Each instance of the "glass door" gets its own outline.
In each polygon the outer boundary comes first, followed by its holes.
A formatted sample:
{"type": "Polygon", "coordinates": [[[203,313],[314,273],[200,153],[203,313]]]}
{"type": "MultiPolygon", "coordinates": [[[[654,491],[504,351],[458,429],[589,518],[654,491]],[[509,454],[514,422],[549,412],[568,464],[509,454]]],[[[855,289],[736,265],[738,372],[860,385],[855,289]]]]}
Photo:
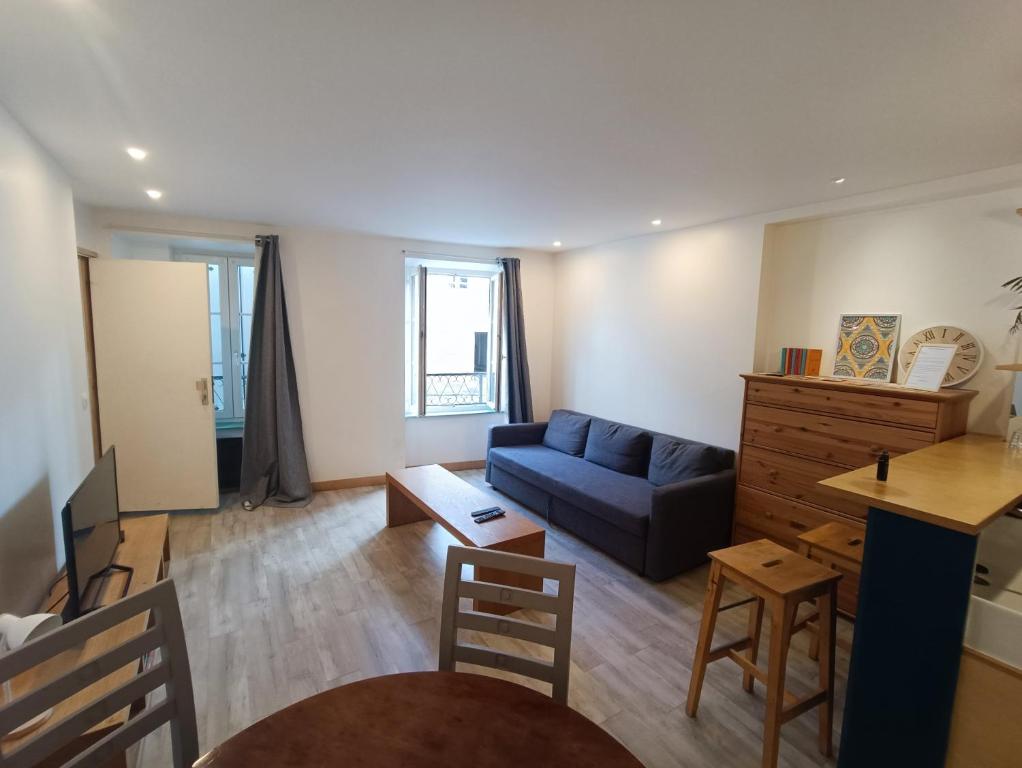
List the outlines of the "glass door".
{"type": "Polygon", "coordinates": [[[231,362],[234,400],[238,417],[242,419],[245,412],[252,319],[253,315],[255,280],[254,259],[230,257],[229,261],[233,282],[238,289],[231,291],[231,309],[234,319],[232,326],[232,349],[231,362]]]}
{"type": "Polygon", "coordinates": [[[254,304],[255,272],[254,260],[251,256],[187,252],[174,253],[174,260],[201,262],[207,265],[212,372],[212,392],[216,420],[222,427],[231,422],[240,422],[244,419],[251,331],[254,304]]]}

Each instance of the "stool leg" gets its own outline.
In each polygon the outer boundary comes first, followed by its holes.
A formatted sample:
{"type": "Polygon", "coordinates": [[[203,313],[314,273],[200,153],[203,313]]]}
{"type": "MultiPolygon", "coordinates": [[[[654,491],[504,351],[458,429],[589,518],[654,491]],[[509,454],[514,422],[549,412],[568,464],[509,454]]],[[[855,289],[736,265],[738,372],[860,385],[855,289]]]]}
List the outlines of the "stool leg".
{"type": "MultiPolygon", "coordinates": [[[[815,631],[812,632],[813,636],[811,640],[809,652],[809,658],[813,660],[819,660],[820,642],[820,631],[821,623],[818,619],[814,624],[815,631]]],[[[835,569],[834,563],[826,560],[820,562],[830,569],[835,569]]],[[[836,602],[832,602],[832,609],[836,612],[836,602]]],[[[819,607],[817,599],[817,612],[820,614],[819,607]]]]}
{"type": "Polygon", "coordinates": [[[792,621],[797,605],[781,598],[777,598],[771,601],[771,635],[770,639],[766,710],[764,729],[763,768],[773,768],[777,765],[784,699],[787,658],[791,636],[792,621]]]}
{"type": "Polygon", "coordinates": [[[832,754],[834,682],[835,674],[836,613],[836,601],[837,583],[833,581],[828,592],[816,599],[819,609],[819,631],[816,636],[819,650],[819,671],[820,685],[827,693],[826,698],[819,708],[819,751],[828,757],[832,754]]]}
{"type": "MultiPolygon", "coordinates": [[[[746,657],[754,666],[757,662],[760,639],[764,606],[764,600],[758,596],[751,605],[748,622],[748,635],[752,641],[746,657]]],[[[754,683],[755,679],[751,673],[743,671],[743,688],[751,694],[754,690],[754,683]]]]}
{"type": "Polygon", "coordinates": [[[697,647],[693,662],[686,706],[686,712],[689,717],[695,717],[697,710],[712,640],[723,588],[722,566],[714,560],[711,565],[697,647]]]}
{"type": "MultiPolygon", "coordinates": [[[[810,641],[809,656],[810,660],[818,660],[819,656],[819,643],[818,622],[810,622],[806,627],[812,636],[810,641]]],[[[814,559],[812,548],[807,542],[800,542],[798,552],[809,559],[814,559]]],[[[824,565],[833,568],[833,565],[823,562],[824,565]]]]}

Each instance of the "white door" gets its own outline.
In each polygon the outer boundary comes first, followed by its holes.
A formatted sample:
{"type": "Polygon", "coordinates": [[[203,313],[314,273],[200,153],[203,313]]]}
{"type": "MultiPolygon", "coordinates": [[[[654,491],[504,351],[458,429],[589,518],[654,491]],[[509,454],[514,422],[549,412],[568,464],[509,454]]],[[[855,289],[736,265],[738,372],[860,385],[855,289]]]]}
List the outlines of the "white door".
{"type": "Polygon", "coordinates": [[[219,502],[211,376],[210,322],[206,266],[198,263],[97,259],[90,264],[98,396],[103,451],[116,445],[118,493],[121,511],[216,508],[219,502]]]}

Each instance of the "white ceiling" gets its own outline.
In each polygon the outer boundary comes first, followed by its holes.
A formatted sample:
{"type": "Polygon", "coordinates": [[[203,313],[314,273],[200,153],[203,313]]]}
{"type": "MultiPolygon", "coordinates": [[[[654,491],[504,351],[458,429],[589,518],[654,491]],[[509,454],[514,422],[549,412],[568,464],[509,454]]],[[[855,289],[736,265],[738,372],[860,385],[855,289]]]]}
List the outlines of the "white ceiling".
{"type": "Polygon", "coordinates": [[[343,228],[438,241],[549,248],[554,239],[568,248],[650,231],[653,217],[672,228],[1022,162],[1022,2],[981,0],[617,0],[121,0],[4,0],[0,17],[0,99],[69,171],[79,197],[91,203],[226,218],[343,228]],[[128,144],[146,147],[151,157],[139,165],[123,152],[128,144]],[[165,191],[158,204],[144,197],[147,186],[165,191]]]}

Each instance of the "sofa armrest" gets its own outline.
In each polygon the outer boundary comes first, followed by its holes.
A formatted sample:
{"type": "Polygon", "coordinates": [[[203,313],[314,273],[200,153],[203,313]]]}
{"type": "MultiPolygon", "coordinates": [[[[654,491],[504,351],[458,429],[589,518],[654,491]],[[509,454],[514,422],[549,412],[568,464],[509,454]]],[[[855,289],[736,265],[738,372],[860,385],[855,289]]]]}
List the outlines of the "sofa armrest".
{"type": "Polygon", "coordinates": [[[535,422],[518,424],[498,425],[490,427],[487,450],[494,447],[501,447],[537,444],[541,443],[547,427],[547,422],[535,422]]]}
{"type": "Polygon", "coordinates": [[[730,545],[735,493],[736,472],[733,468],[719,472],[656,488],[652,495],[645,569],[647,577],[659,581],[698,566],[707,560],[707,552],[730,545]]]}
{"type": "Polygon", "coordinates": [[[491,448],[525,445],[532,445],[541,443],[547,427],[547,422],[532,422],[519,424],[497,425],[490,427],[487,446],[486,459],[485,480],[490,483],[491,475],[491,465],[489,455],[491,448]]]}

